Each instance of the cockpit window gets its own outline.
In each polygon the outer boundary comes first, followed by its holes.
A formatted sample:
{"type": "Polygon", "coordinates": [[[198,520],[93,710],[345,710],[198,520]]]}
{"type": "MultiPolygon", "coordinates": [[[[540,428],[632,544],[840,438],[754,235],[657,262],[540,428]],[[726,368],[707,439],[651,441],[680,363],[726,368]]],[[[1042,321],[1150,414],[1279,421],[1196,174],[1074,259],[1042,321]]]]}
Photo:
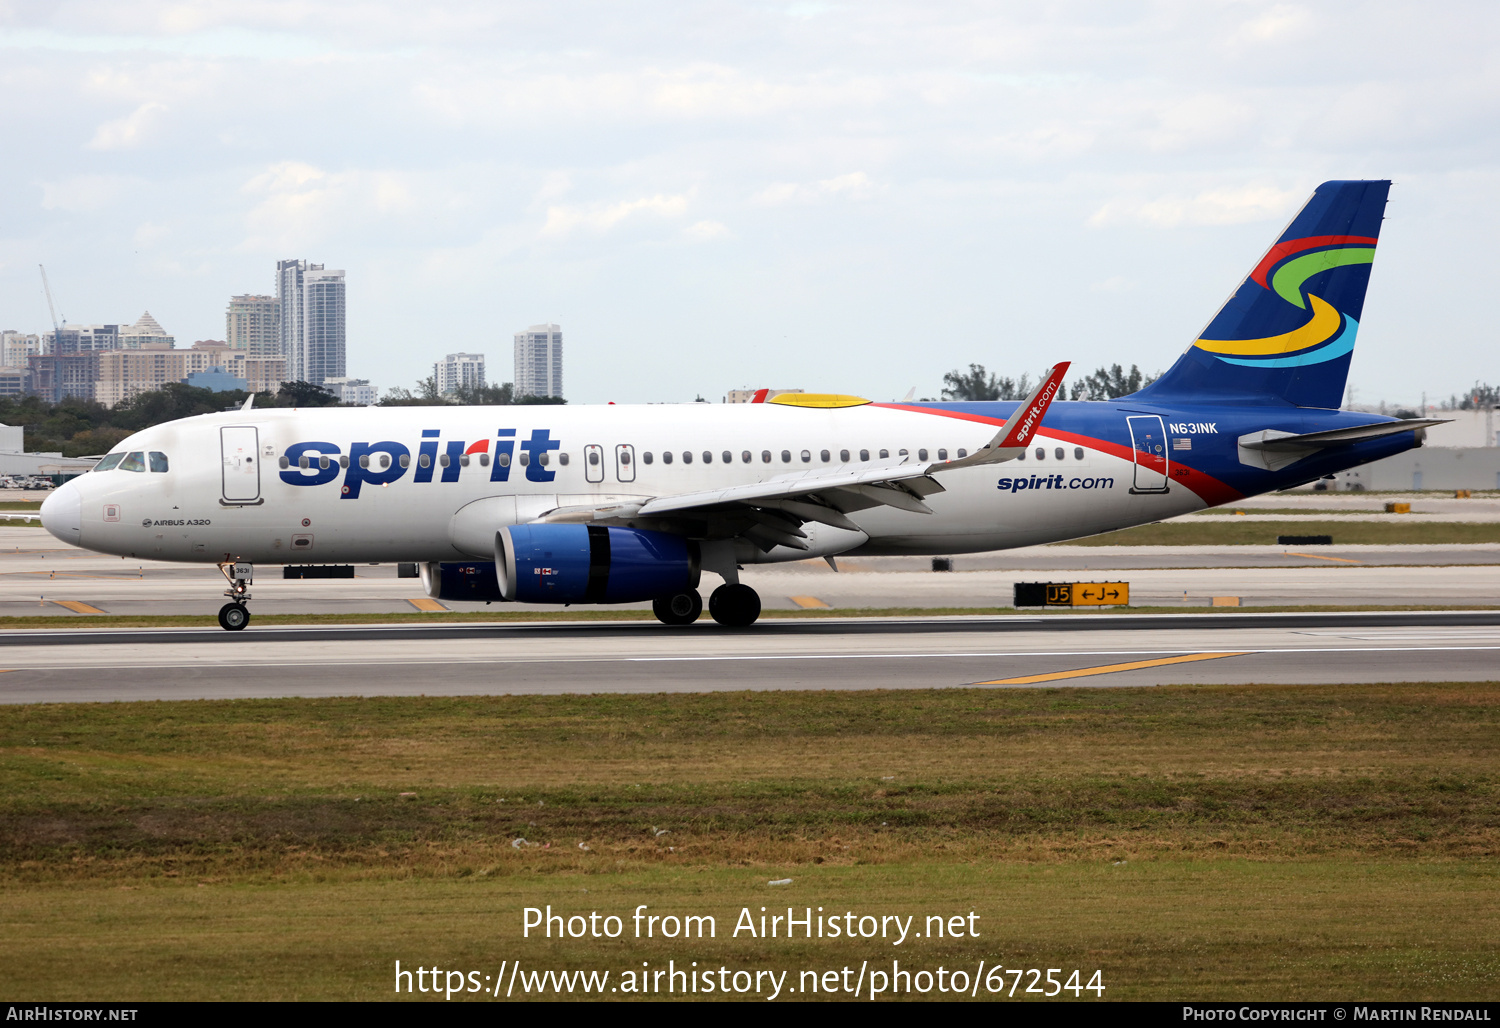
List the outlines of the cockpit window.
{"type": "Polygon", "coordinates": [[[149,461],[150,471],[154,473],[166,473],[169,469],[169,463],[167,455],[158,451],[151,451],[149,454],[149,461]]]}
{"type": "Polygon", "coordinates": [[[133,472],[144,472],[146,468],[145,453],[138,451],[132,451],[126,455],[124,459],[119,466],[121,470],[133,472]]]}
{"type": "Polygon", "coordinates": [[[118,466],[125,455],[124,453],[111,453],[102,458],[95,466],[93,470],[97,472],[103,472],[113,470],[118,466]]]}

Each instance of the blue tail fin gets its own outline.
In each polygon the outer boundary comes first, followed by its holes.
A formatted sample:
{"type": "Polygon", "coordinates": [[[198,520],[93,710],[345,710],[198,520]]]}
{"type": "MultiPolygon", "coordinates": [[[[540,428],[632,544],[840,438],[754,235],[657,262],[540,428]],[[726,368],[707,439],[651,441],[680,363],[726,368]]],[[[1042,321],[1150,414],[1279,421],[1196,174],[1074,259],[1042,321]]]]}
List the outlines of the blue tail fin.
{"type": "Polygon", "coordinates": [[[1137,395],[1154,400],[1225,402],[1286,403],[1304,407],[1338,408],[1341,401],[1389,189],[1389,180],[1337,181],[1323,183],[1190,348],[1165,375],[1137,395]]]}

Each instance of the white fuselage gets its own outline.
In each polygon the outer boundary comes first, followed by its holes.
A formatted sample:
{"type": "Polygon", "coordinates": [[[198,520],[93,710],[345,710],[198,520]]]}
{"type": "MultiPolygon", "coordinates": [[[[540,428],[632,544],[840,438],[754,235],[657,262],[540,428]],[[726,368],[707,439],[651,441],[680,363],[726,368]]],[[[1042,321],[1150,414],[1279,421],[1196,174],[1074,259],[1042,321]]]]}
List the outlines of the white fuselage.
{"type": "MultiPolygon", "coordinates": [[[[764,404],[739,405],[558,406],[263,409],[201,416],[142,430],[114,449],[165,456],[167,470],[98,470],[71,482],[49,501],[48,529],[87,549],[134,557],[183,562],[328,563],[492,560],[494,531],[502,524],[524,523],[554,508],[622,502],[756,483],[792,474],[885,460],[940,460],[964,448],[972,453],[991,439],[998,425],[875,405],[827,410],[764,404]]],[[[1188,489],[1144,495],[1133,492],[1131,459],[1054,437],[1044,424],[1034,442],[1044,459],[968,468],[941,475],[944,491],[926,497],[931,515],[879,506],[849,514],[860,533],[809,523],[810,549],[741,547],[740,562],[793,560],[840,552],[937,554],[991,550],[1079,537],[1201,509],[1205,502],[1188,489]],[[1018,474],[1062,475],[1058,489],[997,490],[997,479],[1018,474]]]]}

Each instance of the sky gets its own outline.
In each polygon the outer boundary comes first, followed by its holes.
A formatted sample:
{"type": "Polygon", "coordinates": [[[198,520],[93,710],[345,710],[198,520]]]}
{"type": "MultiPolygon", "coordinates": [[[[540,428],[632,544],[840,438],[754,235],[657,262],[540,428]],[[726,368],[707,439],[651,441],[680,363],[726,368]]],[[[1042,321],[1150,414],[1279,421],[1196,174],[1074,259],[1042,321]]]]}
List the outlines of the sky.
{"type": "Polygon", "coordinates": [[[1394,185],[1350,379],[1357,402],[1430,403],[1500,374],[1490,301],[1500,223],[1500,5],[1476,1],[1261,3],[1244,0],[1062,2],[509,2],[0,0],[0,109],[8,159],[0,164],[0,327],[39,333],[51,327],[36,265],[45,263],[60,313],[73,323],[131,323],[146,309],[180,342],[223,337],[229,295],[274,292],[275,261],[301,257],[348,273],[348,372],[383,388],[413,385],[448,351],[485,352],[491,381],[510,380],[513,333],[535,322],[562,325],[569,402],[719,400],[729,388],[768,386],[889,398],[939,395],[944,372],[976,363],[1012,376],[1070,359],[1081,371],[1116,362],[1155,373],[1174,362],[1321,180],[1390,177],[1394,185]]]}

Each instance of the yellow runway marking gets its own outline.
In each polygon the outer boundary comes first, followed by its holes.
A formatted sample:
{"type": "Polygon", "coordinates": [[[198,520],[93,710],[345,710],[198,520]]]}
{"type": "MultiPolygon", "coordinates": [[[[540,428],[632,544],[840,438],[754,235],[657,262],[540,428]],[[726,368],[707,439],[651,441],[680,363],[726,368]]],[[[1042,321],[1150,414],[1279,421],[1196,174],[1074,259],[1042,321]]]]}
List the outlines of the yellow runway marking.
{"type": "Polygon", "coordinates": [[[1359,560],[1326,556],[1314,554],[1292,552],[1288,551],[1284,555],[1299,557],[1357,564],[1363,564],[1364,562],[1359,560]]]}
{"type": "Polygon", "coordinates": [[[788,598],[800,608],[807,609],[831,609],[831,605],[824,601],[815,597],[807,596],[792,596],[788,598]]]}
{"type": "Polygon", "coordinates": [[[79,614],[103,614],[107,612],[85,603],[77,601],[55,601],[52,603],[79,614]]]}
{"type": "Polygon", "coordinates": [[[1048,673],[974,683],[978,685],[1020,685],[1122,672],[1134,670],[1243,655],[1246,651],[1190,654],[1174,657],[1121,663],[1074,670],[1048,673]]]}
{"type": "Polygon", "coordinates": [[[424,598],[413,598],[407,600],[416,610],[427,612],[443,612],[449,609],[441,603],[430,598],[422,597],[424,598]]]}

